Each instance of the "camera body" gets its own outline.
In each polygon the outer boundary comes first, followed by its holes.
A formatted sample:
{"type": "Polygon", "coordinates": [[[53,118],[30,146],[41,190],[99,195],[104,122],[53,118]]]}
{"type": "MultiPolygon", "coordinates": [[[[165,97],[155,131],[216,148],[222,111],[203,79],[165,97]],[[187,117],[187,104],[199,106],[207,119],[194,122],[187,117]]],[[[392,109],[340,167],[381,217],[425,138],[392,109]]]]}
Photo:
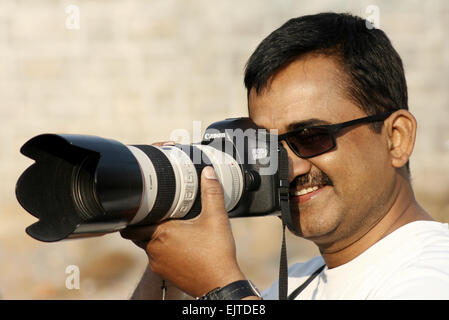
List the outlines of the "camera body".
{"type": "Polygon", "coordinates": [[[201,212],[200,175],[203,167],[212,165],[223,188],[226,209],[230,217],[251,217],[278,214],[288,200],[288,160],[286,151],[278,141],[277,135],[257,127],[249,118],[233,118],[213,123],[206,129],[201,143],[159,147],[148,145],[126,145],[114,140],[85,135],[45,134],[34,137],[22,146],[21,153],[36,161],[19,177],[16,187],[16,197],[23,208],[40,220],[27,228],[27,233],[33,238],[48,242],[71,238],[95,236],[120,230],[130,225],[149,225],[168,219],[191,219],[201,212]]]}
{"type": "Polygon", "coordinates": [[[218,150],[223,150],[228,153],[228,149],[233,151],[232,155],[238,162],[244,175],[244,186],[245,190],[238,204],[235,208],[228,212],[229,217],[242,217],[263,216],[273,214],[279,214],[280,206],[280,198],[281,194],[279,189],[283,186],[288,188],[288,159],[286,150],[278,141],[277,134],[267,132],[265,129],[261,129],[256,126],[253,121],[248,118],[233,118],[211,124],[205,131],[201,144],[212,146],[218,150]]]}

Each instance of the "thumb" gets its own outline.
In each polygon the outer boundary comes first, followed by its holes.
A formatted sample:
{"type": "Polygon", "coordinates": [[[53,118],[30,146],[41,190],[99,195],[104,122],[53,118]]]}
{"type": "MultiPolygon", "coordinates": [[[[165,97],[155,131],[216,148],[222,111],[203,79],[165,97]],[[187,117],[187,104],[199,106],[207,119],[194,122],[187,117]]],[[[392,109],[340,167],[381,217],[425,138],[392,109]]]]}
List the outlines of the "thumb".
{"type": "Polygon", "coordinates": [[[223,191],[221,184],[219,182],[215,172],[212,166],[208,166],[203,169],[201,176],[201,198],[202,208],[201,213],[207,215],[220,213],[225,212],[225,207],[223,191]]]}

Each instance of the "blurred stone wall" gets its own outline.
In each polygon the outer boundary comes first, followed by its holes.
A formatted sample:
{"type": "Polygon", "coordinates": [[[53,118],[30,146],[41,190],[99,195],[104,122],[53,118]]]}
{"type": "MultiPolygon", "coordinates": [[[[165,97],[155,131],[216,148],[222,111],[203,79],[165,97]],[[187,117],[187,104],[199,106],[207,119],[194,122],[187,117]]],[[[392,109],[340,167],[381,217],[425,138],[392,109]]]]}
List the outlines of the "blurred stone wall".
{"type": "MultiPolygon", "coordinates": [[[[34,135],[47,132],[92,134],[116,139],[129,144],[147,143],[169,139],[174,129],[184,129],[192,134],[193,121],[201,121],[202,130],[211,122],[229,117],[246,115],[246,97],[242,79],[245,62],[258,43],[273,30],[292,17],[325,11],[350,12],[367,18],[373,5],[378,9],[380,27],[386,31],[404,61],[409,88],[410,108],[418,120],[419,128],[415,151],[411,161],[413,180],[418,199],[440,221],[449,221],[449,44],[447,37],[449,21],[449,2],[444,0],[422,1],[365,1],[229,0],[225,1],[187,0],[113,0],[107,1],[1,0],[0,8],[0,297],[7,299],[127,299],[131,293],[146,265],[146,255],[116,234],[92,239],[46,244],[35,241],[25,235],[24,228],[35,221],[16,202],[14,192],[15,183],[20,173],[33,162],[19,154],[20,146],[34,135]],[[67,266],[79,266],[81,283],[79,291],[66,289],[67,266]],[[79,26],[75,19],[79,9],[79,26]]],[[[280,224],[276,218],[238,219],[232,222],[242,269],[264,290],[277,276],[281,235],[280,224]]],[[[312,244],[289,236],[289,262],[300,261],[318,253],[312,244]]]]}

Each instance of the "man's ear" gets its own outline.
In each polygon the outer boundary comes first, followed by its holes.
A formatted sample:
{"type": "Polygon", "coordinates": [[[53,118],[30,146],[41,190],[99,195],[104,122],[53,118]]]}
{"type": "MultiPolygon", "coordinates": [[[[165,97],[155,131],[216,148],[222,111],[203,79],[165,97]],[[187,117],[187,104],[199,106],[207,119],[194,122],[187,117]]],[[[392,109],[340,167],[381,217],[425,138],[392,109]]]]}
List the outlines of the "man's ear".
{"type": "Polygon", "coordinates": [[[391,114],[389,118],[385,120],[384,124],[385,126],[391,158],[392,166],[396,168],[401,168],[406,164],[410,157],[414,147],[417,128],[417,123],[415,117],[408,111],[404,109],[401,109],[391,114]]]}

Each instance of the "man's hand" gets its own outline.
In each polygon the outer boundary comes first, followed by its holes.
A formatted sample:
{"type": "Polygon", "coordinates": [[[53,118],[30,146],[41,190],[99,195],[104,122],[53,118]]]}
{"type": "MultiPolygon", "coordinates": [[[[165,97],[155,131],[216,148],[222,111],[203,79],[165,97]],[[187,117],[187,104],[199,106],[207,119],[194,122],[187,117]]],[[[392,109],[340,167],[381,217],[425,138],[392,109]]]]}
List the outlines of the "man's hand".
{"type": "Polygon", "coordinates": [[[129,227],[121,232],[123,237],[132,240],[145,249],[148,256],[151,270],[171,282],[181,290],[194,297],[199,297],[216,288],[224,286],[232,282],[245,279],[237,264],[235,243],[232,233],[229,220],[224,203],[223,191],[212,167],[206,167],[203,171],[201,177],[201,194],[202,210],[198,216],[189,220],[170,220],[164,221],[157,225],[138,227],[129,227]]]}

